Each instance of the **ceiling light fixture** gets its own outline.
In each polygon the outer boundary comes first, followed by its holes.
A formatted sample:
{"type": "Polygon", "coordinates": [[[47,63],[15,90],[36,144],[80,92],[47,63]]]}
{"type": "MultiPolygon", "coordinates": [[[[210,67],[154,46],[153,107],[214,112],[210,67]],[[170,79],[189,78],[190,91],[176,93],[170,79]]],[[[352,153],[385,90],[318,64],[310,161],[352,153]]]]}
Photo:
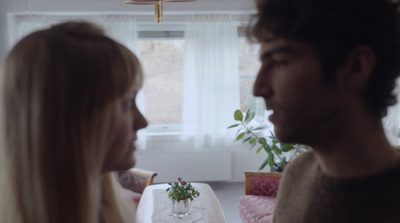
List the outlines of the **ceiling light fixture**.
{"type": "Polygon", "coordinates": [[[188,2],[197,1],[195,0],[125,0],[125,3],[130,4],[136,4],[141,5],[150,4],[154,4],[154,21],[158,23],[163,22],[164,22],[163,8],[164,2],[188,2]]]}

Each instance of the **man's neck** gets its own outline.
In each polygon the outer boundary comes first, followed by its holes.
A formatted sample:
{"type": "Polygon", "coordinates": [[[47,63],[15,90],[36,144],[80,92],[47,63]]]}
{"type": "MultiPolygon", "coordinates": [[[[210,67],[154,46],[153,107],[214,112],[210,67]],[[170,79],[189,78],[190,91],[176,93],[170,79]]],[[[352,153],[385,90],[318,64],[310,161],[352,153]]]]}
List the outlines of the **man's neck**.
{"type": "Polygon", "coordinates": [[[337,178],[352,178],[369,176],[386,170],[394,167],[400,161],[400,154],[391,146],[386,137],[380,120],[364,120],[364,122],[359,122],[355,125],[348,124],[350,127],[345,128],[342,132],[338,134],[336,138],[325,144],[320,146],[313,147],[319,164],[323,172],[329,176],[337,178]]]}

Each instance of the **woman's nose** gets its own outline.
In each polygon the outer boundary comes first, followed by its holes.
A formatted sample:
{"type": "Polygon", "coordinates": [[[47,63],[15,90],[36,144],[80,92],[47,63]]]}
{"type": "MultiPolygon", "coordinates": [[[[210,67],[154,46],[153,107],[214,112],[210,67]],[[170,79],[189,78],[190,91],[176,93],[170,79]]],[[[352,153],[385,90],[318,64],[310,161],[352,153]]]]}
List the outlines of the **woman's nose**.
{"type": "Polygon", "coordinates": [[[145,117],[144,117],[140,111],[137,111],[136,116],[137,114],[137,117],[135,121],[134,122],[134,129],[137,130],[142,129],[148,126],[148,123],[145,117]]]}

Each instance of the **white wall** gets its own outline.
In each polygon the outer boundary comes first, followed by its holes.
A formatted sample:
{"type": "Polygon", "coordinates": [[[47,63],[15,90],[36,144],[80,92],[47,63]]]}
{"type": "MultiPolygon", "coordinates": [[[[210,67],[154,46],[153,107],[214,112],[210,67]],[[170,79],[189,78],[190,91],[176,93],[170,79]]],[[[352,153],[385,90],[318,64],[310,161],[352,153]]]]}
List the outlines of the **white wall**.
{"type": "MultiPolygon", "coordinates": [[[[249,144],[247,143],[236,142],[235,144],[229,147],[211,148],[194,149],[192,144],[178,144],[175,142],[168,140],[161,140],[157,142],[146,143],[146,150],[139,150],[134,153],[139,157],[144,156],[147,154],[153,154],[158,152],[162,154],[169,150],[172,153],[179,153],[183,151],[198,151],[202,152],[217,151],[228,151],[232,152],[231,157],[232,162],[229,167],[231,171],[230,181],[244,181],[244,171],[257,171],[258,169],[266,159],[266,153],[263,149],[258,155],[256,152],[257,148],[255,147],[251,149],[249,144]]],[[[137,167],[147,169],[151,169],[155,171],[160,167],[160,163],[145,163],[141,160],[137,160],[137,167]]],[[[269,171],[269,167],[267,167],[262,170],[265,171],[269,171]]],[[[225,166],[221,166],[221,168],[225,168],[225,166]]],[[[227,165],[222,163],[221,163],[221,165],[227,165]]],[[[165,162],[166,166],[168,162],[165,162]]],[[[164,167],[168,169],[168,166],[164,167]]]]}

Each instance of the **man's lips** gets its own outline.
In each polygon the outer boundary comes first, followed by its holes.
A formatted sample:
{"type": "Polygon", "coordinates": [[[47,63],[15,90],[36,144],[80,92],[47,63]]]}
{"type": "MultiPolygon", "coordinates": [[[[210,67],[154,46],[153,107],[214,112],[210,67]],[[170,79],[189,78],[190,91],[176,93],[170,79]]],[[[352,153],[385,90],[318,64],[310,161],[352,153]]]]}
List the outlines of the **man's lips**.
{"type": "Polygon", "coordinates": [[[276,121],[277,117],[277,113],[274,112],[270,114],[268,118],[268,120],[272,123],[274,123],[276,121]]]}

